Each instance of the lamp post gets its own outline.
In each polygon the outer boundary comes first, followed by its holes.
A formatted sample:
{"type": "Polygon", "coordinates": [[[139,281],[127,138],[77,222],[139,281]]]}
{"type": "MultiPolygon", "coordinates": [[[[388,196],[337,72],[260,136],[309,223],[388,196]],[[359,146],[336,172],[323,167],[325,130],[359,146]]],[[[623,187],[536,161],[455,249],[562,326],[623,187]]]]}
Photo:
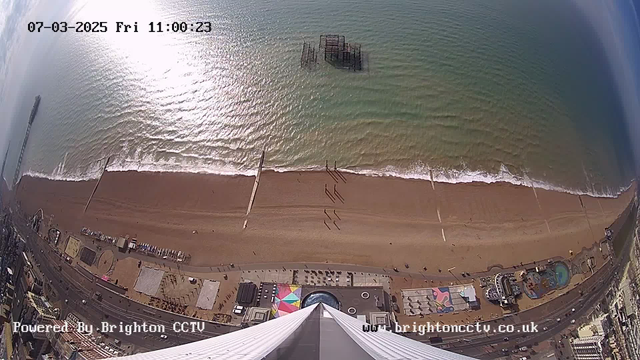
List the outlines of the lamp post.
{"type": "Polygon", "coordinates": [[[458,278],[453,274],[452,270],[453,270],[457,267],[453,266],[455,267],[452,267],[446,270],[456,279],[456,281],[459,285],[460,283],[460,282],[458,278]]]}

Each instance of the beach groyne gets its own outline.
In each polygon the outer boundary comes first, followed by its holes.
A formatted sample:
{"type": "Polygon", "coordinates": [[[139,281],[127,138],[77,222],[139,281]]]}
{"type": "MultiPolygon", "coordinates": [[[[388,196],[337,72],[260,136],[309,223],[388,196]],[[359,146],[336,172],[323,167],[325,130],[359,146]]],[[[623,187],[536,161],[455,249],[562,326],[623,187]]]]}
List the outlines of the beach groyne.
{"type": "Polygon", "coordinates": [[[245,220],[243,225],[243,229],[247,227],[248,217],[255,201],[255,197],[257,193],[258,188],[263,167],[264,163],[265,155],[265,151],[262,152],[254,184],[250,198],[249,203],[245,217],[245,220]]]}

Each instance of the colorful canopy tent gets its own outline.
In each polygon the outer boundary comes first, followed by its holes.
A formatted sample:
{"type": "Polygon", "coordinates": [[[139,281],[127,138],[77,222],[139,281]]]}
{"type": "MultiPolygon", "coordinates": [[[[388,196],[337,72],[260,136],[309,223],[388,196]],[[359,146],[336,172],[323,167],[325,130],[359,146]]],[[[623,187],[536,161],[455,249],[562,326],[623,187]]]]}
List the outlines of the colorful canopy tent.
{"type": "Polygon", "coordinates": [[[273,317],[276,318],[296,311],[300,309],[302,288],[298,285],[284,284],[277,284],[276,292],[272,306],[271,312],[273,317]]]}

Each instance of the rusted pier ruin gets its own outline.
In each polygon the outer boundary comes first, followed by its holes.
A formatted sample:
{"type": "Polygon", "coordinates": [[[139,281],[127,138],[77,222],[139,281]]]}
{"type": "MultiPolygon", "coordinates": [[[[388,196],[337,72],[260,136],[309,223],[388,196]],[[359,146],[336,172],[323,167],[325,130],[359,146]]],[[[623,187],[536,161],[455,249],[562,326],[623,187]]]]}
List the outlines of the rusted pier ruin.
{"type": "Polygon", "coordinates": [[[336,68],[346,69],[356,71],[361,71],[363,67],[362,64],[362,56],[361,45],[354,43],[353,44],[345,42],[345,37],[341,35],[320,35],[320,49],[324,49],[324,60],[336,68]]]}
{"type": "Polygon", "coordinates": [[[334,35],[327,34],[320,35],[319,50],[316,50],[312,44],[304,42],[301,59],[301,67],[306,68],[313,68],[317,63],[317,56],[320,49],[324,51],[324,60],[336,68],[341,69],[345,69],[353,71],[362,71],[364,67],[363,64],[363,53],[361,49],[361,45],[356,43],[347,43],[344,36],[340,35],[334,35]]]}
{"type": "Polygon", "coordinates": [[[317,52],[314,46],[310,43],[304,42],[303,47],[301,58],[301,67],[310,69],[314,68],[317,64],[317,52]]]}

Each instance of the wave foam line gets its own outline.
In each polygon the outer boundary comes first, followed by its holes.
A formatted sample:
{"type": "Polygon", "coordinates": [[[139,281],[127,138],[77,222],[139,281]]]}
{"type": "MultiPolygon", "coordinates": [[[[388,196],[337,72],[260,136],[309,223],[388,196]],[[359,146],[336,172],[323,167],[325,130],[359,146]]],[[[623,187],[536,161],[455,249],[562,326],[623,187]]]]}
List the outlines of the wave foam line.
{"type": "MultiPolygon", "coordinates": [[[[477,182],[489,184],[502,182],[517,185],[534,188],[567,193],[575,195],[586,195],[594,197],[609,198],[615,198],[630,188],[632,183],[614,190],[610,189],[601,192],[576,189],[556,185],[529,177],[525,178],[512,174],[507,170],[503,169],[497,174],[493,174],[481,171],[465,170],[454,170],[432,169],[433,175],[433,179],[435,182],[452,184],[477,182]]],[[[406,172],[394,170],[395,171],[362,170],[340,169],[339,171],[370,176],[388,176],[409,179],[431,181],[430,173],[420,173],[406,172]]]]}
{"type": "Polygon", "coordinates": [[[254,176],[257,170],[241,170],[229,165],[215,165],[201,163],[193,161],[178,162],[170,160],[158,160],[146,158],[140,158],[116,160],[108,165],[107,170],[111,172],[123,172],[127,171],[150,172],[185,173],[209,174],[235,176],[234,175],[254,176]]]}
{"type": "MultiPolygon", "coordinates": [[[[585,195],[606,198],[614,198],[629,189],[632,184],[615,189],[607,189],[600,192],[576,189],[560,186],[526,176],[520,176],[513,174],[503,165],[498,173],[489,173],[485,171],[440,169],[418,166],[412,170],[403,170],[390,166],[378,170],[366,169],[350,169],[338,168],[342,172],[375,177],[392,177],[430,181],[433,173],[433,180],[437,182],[454,184],[479,182],[488,184],[501,182],[576,195],[585,195]]],[[[108,165],[107,171],[114,172],[124,172],[129,171],[167,173],[190,173],[235,176],[254,176],[257,170],[240,170],[229,165],[227,166],[213,167],[209,164],[188,163],[188,164],[165,160],[155,161],[143,161],[137,160],[120,160],[108,165]]],[[[66,171],[65,166],[65,161],[50,174],[29,170],[24,175],[58,181],[85,181],[98,179],[101,171],[99,165],[84,172],[78,171],[66,171]]],[[[306,171],[325,171],[325,166],[311,166],[309,167],[264,167],[265,171],[285,172],[306,171]]]]}
{"type": "Polygon", "coordinates": [[[53,173],[49,174],[32,170],[28,170],[21,175],[23,176],[27,176],[35,178],[40,178],[57,181],[66,181],[77,182],[95,180],[99,179],[99,174],[95,176],[84,174],[79,175],[67,174],[53,173]]]}

